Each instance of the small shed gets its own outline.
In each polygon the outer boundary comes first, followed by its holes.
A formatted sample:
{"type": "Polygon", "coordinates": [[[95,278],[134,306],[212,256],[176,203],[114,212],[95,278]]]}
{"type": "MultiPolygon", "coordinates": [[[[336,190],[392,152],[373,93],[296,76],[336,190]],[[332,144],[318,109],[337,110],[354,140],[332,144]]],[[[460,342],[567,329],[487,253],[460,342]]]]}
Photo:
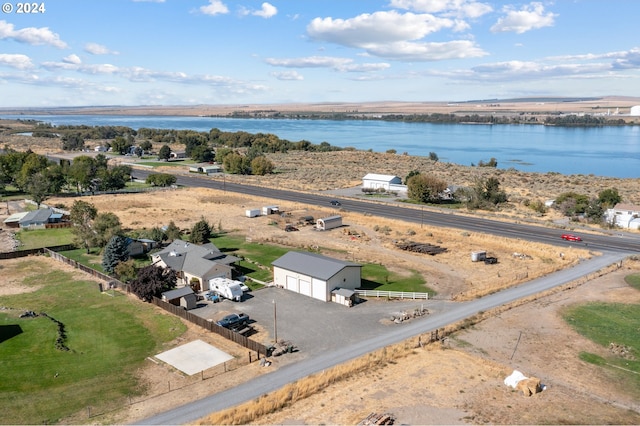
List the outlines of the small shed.
{"type": "Polygon", "coordinates": [[[342,216],[338,215],[333,215],[335,216],[330,216],[325,218],[321,218],[317,220],[316,225],[316,229],[320,230],[324,230],[324,231],[336,228],[342,226],[342,216]]]}
{"type": "Polygon", "coordinates": [[[195,294],[191,288],[187,286],[176,289],[162,293],[162,300],[176,306],[180,306],[187,310],[197,308],[197,299],[195,294]]]}
{"type": "Polygon", "coordinates": [[[260,209],[247,209],[245,213],[246,217],[253,218],[253,217],[257,217],[261,215],[261,213],[260,209]]]}
{"type": "Polygon", "coordinates": [[[336,303],[351,307],[354,303],[356,295],[355,291],[350,289],[342,288],[337,288],[331,291],[331,300],[336,303]]]}

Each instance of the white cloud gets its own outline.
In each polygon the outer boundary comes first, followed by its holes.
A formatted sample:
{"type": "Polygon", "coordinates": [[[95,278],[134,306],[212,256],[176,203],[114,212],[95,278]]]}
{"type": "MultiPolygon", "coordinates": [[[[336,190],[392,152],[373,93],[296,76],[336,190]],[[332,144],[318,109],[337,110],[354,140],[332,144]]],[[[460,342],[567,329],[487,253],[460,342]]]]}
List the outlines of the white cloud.
{"type": "Polygon", "coordinates": [[[303,76],[298,73],[299,72],[293,71],[285,71],[283,72],[272,72],[271,75],[279,80],[290,81],[300,81],[304,80],[303,76]]]}
{"type": "Polygon", "coordinates": [[[506,16],[498,19],[497,23],[491,27],[491,32],[515,32],[519,34],[535,29],[551,26],[554,24],[554,20],[558,15],[551,12],[545,12],[544,5],[538,2],[533,2],[528,5],[523,6],[520,10],[516,10],[511,6],[506,6],[502,9],[506,16]]]}
{"type": "Polygon", "coordinates": [[[106,46],[95,43],[87,43],[84,48],[84,50],[88,53],[95,55],[118,54],[118,52],[110,50],[106,46]]]}
{"type": "Polygon", "coordinates": [[[204,14],[214,16],[220,14],[227,14],[229,11],[227,6],[220,0],[209,0],[209,4],[205,6],[201,6],[199,9],[200,12],[204,14]]]}
{"type": "Polygon", "coordinates": [[[391,66],[386,63],[370,63],[360,64],[354,63],[353,59],[321,56],[310,56],[312,57],[292,58],[282,59],[268,58],[264,61],[271,65],[289,68],[327,68],[342,72],[367,72],[384,70],[391,66]]]}
{"type": "Polygon", "coordinates": [[[65,63],[72,64],[76,65],[81,64],[82,61],[81,61],[80,57],[75,54],[71,54],[64,58],[63,59],[62,61],[65,63]]]}
{"type": "Polygon", "coordinates": [[[256,11],[251,12],[252,15],[262,17],[267,19],[272,17],[276,15],[278,11],[276,7],[267,2],[263,2],[265,3],[262,3],[261,9],[256,11]]]}
{"type": "Polygon", "coordinates": [[[38,28],[34,27],[29,27],[15,30],[14,25],[3,20],[0,20],[0,40],[4,39],[8,39],[31,45],[49,45],[58,48],[63,49],[68,47],[67,44],[60,39],[59,35],[53,32],[48,27],[42,27],[38,28]]]}
{"type": "Polygon", "coordinates": [[[492,11],[492,7],[488,4],[479,2],[472,0],[391,0],[390,5],[391,7],[425,13],[441,14],[445,16],[454,16],[462,18],[477,18],[492,11]]]}
{"type": "Polygon", "coordinates": [[[22,70],[32,68],[33,64],[31,60],[28,56],[21,54],[0,54],[0,66],[6,66],[22,70]]]}
{"type": "Polygon", "coordinates": [[[445,29],[460,30],[468,28],[467,24],[459,20],[436,17],[430,14],[399,13],[395,11],[363,14],[351,19],[315,18],[307,27],[307,32],[311,38],[350,47],[363,48],[368,54],[389,59],[412,61],[421,61],[484,56],[485,52],[470,41],[452,41],[444,43],[430,43],[417,41],[432,33],[445,29]],[[443,49],[454,49],[450,52],[444,52],[443,49]]]}

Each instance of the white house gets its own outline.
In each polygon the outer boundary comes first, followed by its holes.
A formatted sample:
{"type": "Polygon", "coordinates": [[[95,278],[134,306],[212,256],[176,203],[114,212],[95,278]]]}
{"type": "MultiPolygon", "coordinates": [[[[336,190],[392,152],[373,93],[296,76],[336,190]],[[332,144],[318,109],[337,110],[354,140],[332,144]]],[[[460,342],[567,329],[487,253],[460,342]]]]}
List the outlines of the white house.
{"type": "Polygon", "coordinates": [[[240,259],[221,252],[212,244],[199,245],[180,240],[175,240],[163,250],[152,255],[152,263],[165,268],[170,268],[176,272],[178,276],[178,285],[190,286],[193,278],[199,281],[199,291],[208,291],[210,279],[220,277],[233,279],[234,263],[240,259]]]}
{"type": "Polygon", "coordinates": [[[361,286],[361,265],[332,258],[312,253],[290,251],[273,262],[274,284],[285,289],[327,302],[332,300],[332,291],[339,288],[353,290],[361,286]]]}
{"type": "Polygon", "coordinates": [[[375,190],[382,189],[386,191],[404,192],[408,191],[406,185],[402,185],[402,180],[399,176],[370,173],[363,177],[362,182],[362,189],[371,189],[375,190]]]}
{"type": "Polygon", "coordinates": [[[624,204],[620,203],[615,205],[613,209],[606,209],[605,216],[607,222],[622,228],[635,229],[640,229],[640,206],[631,204],[624,204]]]}

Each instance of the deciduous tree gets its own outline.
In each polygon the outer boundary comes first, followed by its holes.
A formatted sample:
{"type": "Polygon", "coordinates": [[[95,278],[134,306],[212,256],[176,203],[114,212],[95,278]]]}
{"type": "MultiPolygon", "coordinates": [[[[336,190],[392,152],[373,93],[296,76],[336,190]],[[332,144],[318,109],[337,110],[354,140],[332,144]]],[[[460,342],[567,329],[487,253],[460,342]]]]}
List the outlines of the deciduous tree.
{"type": "Polygon", "coordinates": [[[175,288],[177,279],[174,271],[169,268],[165,269],[155,265],[149,265],[138,270],[137,277],[131,283],[131,291],[144,301],[150,302],[155,297],[160,297],[163,292],[169,291],[175,288]]]}

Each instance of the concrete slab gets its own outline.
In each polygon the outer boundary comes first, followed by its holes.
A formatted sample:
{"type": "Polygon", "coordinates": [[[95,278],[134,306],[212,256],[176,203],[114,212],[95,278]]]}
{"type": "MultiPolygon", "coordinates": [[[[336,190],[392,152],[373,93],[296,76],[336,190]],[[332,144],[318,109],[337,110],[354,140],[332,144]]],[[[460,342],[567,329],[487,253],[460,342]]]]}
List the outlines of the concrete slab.
{"type": "Polygon", "coordinates": [[[169,364],[190,376],[225,362],[234,357],[201,340],[196,340],[156,355],[156,358],[169,364]]]}

